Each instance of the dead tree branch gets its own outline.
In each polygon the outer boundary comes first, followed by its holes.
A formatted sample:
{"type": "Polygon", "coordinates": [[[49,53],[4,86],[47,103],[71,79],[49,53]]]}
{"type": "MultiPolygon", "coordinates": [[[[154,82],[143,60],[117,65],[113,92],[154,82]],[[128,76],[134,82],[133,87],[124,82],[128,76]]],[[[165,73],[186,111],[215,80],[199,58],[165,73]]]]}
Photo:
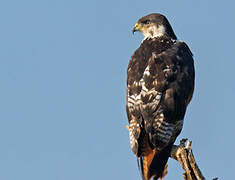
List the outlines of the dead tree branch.
{"type": "Polygon", "coordinates": [[[185,180],[205,180],[205,178],[196,163],[191,147],[192,142],[191,141],[187,141],[187,139],[183,139],[180,141],[180,145],[174,145],[171,152],[171,158],[177,160],[185,171],[183,174],[185,180]]]}

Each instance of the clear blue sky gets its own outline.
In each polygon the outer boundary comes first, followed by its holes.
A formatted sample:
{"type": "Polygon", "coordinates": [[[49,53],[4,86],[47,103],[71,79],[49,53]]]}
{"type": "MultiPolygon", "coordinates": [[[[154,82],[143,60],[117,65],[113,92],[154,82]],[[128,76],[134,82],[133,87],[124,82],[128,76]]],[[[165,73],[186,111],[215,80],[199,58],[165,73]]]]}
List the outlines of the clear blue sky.
{"type": "MultiPolygon", "coordinates": [[[[234,134],[235,120],[234,116],[235,88],[235,35],[235,14],[233,1],[186,0],[176,1],[168,0],[164,1],[96,0],[79,1],[71,0],[20,0],[0,1],[0,81],[1,85],[0,116],[0,180],[109,180],[135,180],[140,179],[136,163],[136,159],[130,150],[128,132],[125,127],[127,120],[125,112],[125,102],[126,68],[131,55],[139,45],[142,39],[141,34],[132,35],[131,30],[138,18],[153,12],[159,12],[165,14],[171,23],[175,32],[179,39],[187,42],[194,54],[196,71],[196,86],[193,99],[188,109],[183,130],[177,141],[185,136],[193,140],[193,150],[197,161],[205,176],[209,179],[217,176],[224,180],[234,178],[234,151],[235,147],[234,134]]],[[[170,159],[167,180],[182,180],[182,170],[176,161],[170,159]]]]}

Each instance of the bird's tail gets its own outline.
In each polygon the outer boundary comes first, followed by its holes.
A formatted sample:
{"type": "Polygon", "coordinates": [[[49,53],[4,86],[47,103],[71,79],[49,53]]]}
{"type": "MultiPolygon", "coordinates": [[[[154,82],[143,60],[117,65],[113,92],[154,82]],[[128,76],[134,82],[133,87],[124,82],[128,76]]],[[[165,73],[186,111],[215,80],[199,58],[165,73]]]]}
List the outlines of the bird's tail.
{"type": "Polygon", "coordinates": [[[140,163],[142,178],[144,180],[149,180],[152,178],[155,180],[159,179],[160,178],[162,179],[167,173],[167,162],[170,155],[170,150],[171,152],[172,145],[168,146],[160,151],[155,150],[157,149],[150,150],[147,154],[140,157],[140,163]]]}

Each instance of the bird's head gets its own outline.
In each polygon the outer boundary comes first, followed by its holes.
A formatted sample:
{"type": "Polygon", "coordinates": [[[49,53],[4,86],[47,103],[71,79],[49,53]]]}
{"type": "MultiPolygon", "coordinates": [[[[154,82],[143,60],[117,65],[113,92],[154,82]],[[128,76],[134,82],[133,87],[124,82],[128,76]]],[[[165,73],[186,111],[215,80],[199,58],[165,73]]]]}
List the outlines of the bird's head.
{"type": "Polygon", "coordinates": [[[152,13],[154,14],[150,14],[139,19],[137,23],[135,25],[132,31],[134,32],[139,31],[143,34],[145,39],[148,38],[158,37],[165,36],[169,37],[173,39],[177,39],[175,34],[174,33],[172,28],[166,17],[162,15],[157,13],[152,13]]]}

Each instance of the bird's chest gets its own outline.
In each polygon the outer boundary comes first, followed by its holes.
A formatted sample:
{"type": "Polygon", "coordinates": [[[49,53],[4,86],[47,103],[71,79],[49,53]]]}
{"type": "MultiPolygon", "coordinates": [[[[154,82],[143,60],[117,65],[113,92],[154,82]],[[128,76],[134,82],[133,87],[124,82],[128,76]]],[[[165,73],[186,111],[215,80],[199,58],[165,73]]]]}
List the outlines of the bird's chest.
{"type": "Polygon", "coordinates": [[[142,115],[142,112],[147,112],[150,114],[155,110],[161,98],[161,92],[156,90],[157,84],[158,84],[156,76],[157,72],[155,72],[155,76],[151,70],[152,66],[151,65],[151,59],[143,66],[144,68],[145,69],[137,68],[137,69],[141,70],[141,72],[137,72],[134,65],[130,70],[129,68],[128,76],[129,80],[127,86],[127,91],[128,96],[127,101],[127,105],[130,111],[133,115],[138,116],[142,115]]]}

